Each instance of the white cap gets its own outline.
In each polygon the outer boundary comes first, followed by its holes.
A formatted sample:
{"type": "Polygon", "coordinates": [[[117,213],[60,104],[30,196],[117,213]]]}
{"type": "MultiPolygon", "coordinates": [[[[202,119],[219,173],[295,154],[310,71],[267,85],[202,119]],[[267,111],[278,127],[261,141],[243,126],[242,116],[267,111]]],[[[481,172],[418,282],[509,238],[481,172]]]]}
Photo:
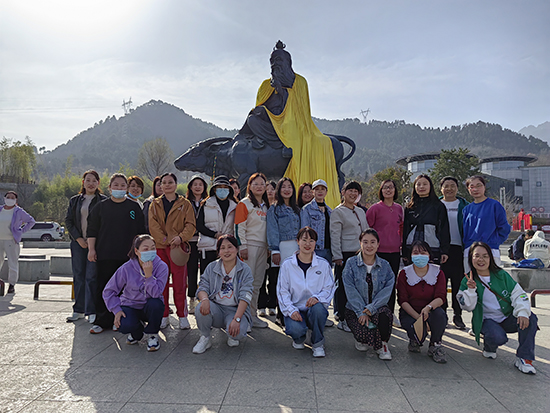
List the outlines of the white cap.
{"type": "Polygon", "coordinates": [[[320,179],[314,181],[312,185],[312,189],[314,189],[318,186],[322,185],[323,186],[327,189],[328,189],[328,185],[327,184],[324,180],[320,179]]]}

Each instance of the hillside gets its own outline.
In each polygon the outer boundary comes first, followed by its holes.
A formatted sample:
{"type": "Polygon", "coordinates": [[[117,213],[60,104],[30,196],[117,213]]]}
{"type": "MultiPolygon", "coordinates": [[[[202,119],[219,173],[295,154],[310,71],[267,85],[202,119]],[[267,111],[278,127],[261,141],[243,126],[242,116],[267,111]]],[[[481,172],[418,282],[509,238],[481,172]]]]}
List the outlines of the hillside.
{"type": "Polygon", "coordinates": [[[531,125],[523,128],[518,132],[526,136],[530,136],[531,135],[550,143],[550,122],[547,121],[537,126],[531,125]]]}
{"type": "MultiPolygon", "coordinates": [[[[330,120],[314,119],[320,130],[325,133],[348,136],[356,142],[357,151],[354,157],[344,165],[344,171],[348,172],[353,169],[354,173],[361,176],[370,175],[394,163],[401,156],[461,147],[469,148],[472,153],[481,157],[501,155],[533,155],[545,158],[550,156],[549,144],[532,136],[528,137],[495,124],[482,122],[441,128],[424,128],[401,120],[392,122],[372,120],[365,124],[356,119],[330,120]]],[[[222,129],[210,123],[192,117],[176,106],[160,101],[152,100],[118,119],[114,115],[101,121],[54,150],[41,156],[38,163],[39,173],[48,176],[63,172],[68,157],[72,155],[73,170],[79,173],[89,168],[114,171],[123,163],[135,167],[139,150],[144,142],[159,137],[165,138],[177,157],[194,143],[210,137],[235,135],[236,131],[222,129]]]]}

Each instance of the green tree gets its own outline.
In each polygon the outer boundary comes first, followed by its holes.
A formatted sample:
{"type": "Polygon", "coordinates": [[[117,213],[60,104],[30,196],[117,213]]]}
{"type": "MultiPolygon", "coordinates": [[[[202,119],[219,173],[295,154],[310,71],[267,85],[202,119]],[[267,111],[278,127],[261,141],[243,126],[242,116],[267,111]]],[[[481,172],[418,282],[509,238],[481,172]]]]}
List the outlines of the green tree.
{"type": "Polygon", "coordinates": [[[165,138],[159,137],[155,139],[144,143],[139,152],[137,167],[141,174],[153,181],[155,177],[167,172],[171,172],[173,169],[174,154],[165,138]]]}
{"type": "Polygon", "coordinates": [[[436,192],[441,195],[439,184],[440,180],[446,176],[453,176],[459,181],[458,194],[470,201],[472,200],[464,184],[466,180],[469,176],[476,175],[481,173],[478,167],[479,163],[479,159],[475,156],[470,154],[468,149],[462,148],[457,149],[441,150],[440,156],[432,169],[429,170],[429,174],[434,184],[436,192]]]}
{"type": "Polygon", "coordinates": [[[27,137],[24,143],[20,141],[13,141],[10,139],[3,137],[0,141],[0,174],[16,181],[30,181],[32,177],[36,164],[35,151],[34,145],[29,137],[27,137]]]}
{"type": "Polygon", "coordinates": [[[410,195],[411,187],[411,182],[410,180],[412,173],[405,169],[399,166],[390,166],[374,174],[366,183],[364,192],[365,196],[364,197],[367,203],[372,204],[379,202],[378,193],[381,183],[386,180],[391,179],[397,184],[398,198],[397,202],[402,204],[404,197],[410,195]]]}

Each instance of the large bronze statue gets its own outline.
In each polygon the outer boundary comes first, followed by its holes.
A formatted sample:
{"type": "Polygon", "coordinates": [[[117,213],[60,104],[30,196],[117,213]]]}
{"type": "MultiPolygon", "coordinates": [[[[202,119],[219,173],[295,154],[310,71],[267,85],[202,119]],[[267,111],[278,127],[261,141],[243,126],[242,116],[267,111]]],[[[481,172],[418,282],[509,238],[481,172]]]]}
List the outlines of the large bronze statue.
{"type": "Polygon", "coordinates": [[[298,187],[302,182],[312,182],[318,178],[327,181],[329,192],[325,201],[334,208],[340,201],[339,188],[344,183],[344,176],[340,169],[341,165],[353,155],[355,148],[354,142],[345,137],[337,136],[330,137],[322,134],[311,119],[307,81],[292,70],[292,60],[283,43],[279,40],[270,57],[271,71],[271,78],[264,81],[258,91],[255,108],[251,110],[242,128],[234,138],[213,138],[197,143],[175,161],[177,169],[203,172],[211,176],[222,174],[239,179],[241,186],[246,185],[248,178],[255,172],[262,172],[272,180],[288,175],[298,187]],[[345,157],[341,141],[351,145],[351,152],[345,157]]]}

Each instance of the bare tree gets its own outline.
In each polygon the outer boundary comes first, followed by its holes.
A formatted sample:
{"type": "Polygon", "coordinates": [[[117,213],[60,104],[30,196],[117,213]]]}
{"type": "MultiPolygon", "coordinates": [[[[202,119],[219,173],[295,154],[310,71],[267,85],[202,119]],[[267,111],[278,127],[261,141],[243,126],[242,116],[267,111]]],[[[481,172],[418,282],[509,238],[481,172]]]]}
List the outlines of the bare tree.
{"type": "Polygon", "coordinates": [[[140,172],[151,180],[165,172],[169,172],[173,170],[174,154],[166,140],[160,136],[155,139],[144,143],[139,152],[137,167],[140,172]]]}

